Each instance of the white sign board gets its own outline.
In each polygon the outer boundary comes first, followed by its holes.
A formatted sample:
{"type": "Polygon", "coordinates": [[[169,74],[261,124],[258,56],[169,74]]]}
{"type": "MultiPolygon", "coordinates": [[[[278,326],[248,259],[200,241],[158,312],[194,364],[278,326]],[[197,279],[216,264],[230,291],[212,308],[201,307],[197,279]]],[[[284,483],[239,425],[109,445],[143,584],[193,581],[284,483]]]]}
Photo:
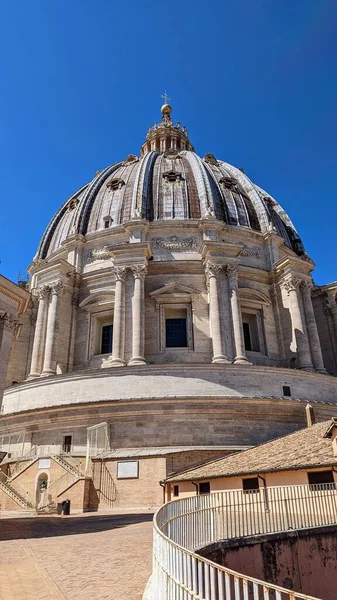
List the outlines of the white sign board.
{"type": "Polygon", "coordinates": [[[51,465],[51,459],[49,458],[40,458],[38,461],[38,469],[49,469],[51,465]]]}
{"type": "Polygon", "coordinates": [[[138,478],[139,461],[124,461],[122,462],[118,462],[117,465],[117,479],[125,479],[138,478]]]}

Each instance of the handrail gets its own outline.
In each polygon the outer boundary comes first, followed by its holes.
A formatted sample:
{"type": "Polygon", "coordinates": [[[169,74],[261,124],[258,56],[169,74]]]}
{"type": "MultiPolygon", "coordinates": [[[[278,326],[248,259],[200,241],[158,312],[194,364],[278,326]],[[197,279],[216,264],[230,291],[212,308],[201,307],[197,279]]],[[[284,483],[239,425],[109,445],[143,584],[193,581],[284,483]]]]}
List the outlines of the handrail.
{"type": "Polygon", "coordinates": [[[152,585],[153,599],[172,600],[183,598],[187,600],[245,600],[249,597],[267,600],[320,600],[306,594],[296,592],[235,572],[198,555],[195,551],[215,541],[265,533],[277,532],[337,523],[337,492],[335,484],[320,484],[318,485],[280,486],[247,493],[242,490],[234,490],[192,497],[167,503],[158,510],[154,518],[154,540],[152,585]]]}

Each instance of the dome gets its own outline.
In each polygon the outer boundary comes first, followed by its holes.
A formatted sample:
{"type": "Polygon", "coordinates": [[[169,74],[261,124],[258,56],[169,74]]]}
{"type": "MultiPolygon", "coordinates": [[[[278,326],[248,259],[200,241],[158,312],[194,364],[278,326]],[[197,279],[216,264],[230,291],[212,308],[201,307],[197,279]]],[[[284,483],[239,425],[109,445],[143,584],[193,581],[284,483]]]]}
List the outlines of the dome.
{"type": "Polygon", "coordinates": [[[202,158],[196,154],[189,140],[186,128],[172,121],[170,111],[162,111],[161,123],[150,127],[139,157],[131,154],[124,159],[97,172],[92,181],[80,189],[67,200],[54,216],[43,235],[37,257],[43,259],[56,252],[67,239],[75,234],[86,236],[102,230],[107,227],[115,228],[134,219],[144,219],[148,221],[173,220],[196,220],[212,217],[230,226],[246,228],[263,232],[272,226],[283,239],[286,245],[299,255],[304,254],[304,248],[296,230],[288,216],[275,199],[261,188],[253,183],[242,170],[229,164],[209,153],[202,158]]]}

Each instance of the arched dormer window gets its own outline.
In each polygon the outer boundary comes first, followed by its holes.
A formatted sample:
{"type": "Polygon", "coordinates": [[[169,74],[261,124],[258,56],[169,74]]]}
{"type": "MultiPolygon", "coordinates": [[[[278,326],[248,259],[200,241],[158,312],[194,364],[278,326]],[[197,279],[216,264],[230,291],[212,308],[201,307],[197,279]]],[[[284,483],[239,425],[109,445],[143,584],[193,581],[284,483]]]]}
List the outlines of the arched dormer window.
{"type": "Polygon", "coordinates": [[[76,197],[75,199],[70,200],[68,204],[68,210],[69,212],[73,211],[76,207],[78,205],[79,201],[76,197]]]}
{"type": "Polygon", "coordinates": [[[236,182],[230,177],[222,177],[219,181],[220,185],[221,184],[228,189],[234,189],[236,182]]]}
{"type": "Polygon", "coordinates": [[[114,178],[107,183],[107,188],[113,191],[115,191],[121,189],[125,184],[125,183],[122,179],[118,178],[114,178]]]}
{"type": "Polygon", "coordinates": [[[182,181],[182,174],[179,172],[172,170],[171,170],[163,173],[163,179],[164,177],[165,181],[170,182],[182,181]]]}

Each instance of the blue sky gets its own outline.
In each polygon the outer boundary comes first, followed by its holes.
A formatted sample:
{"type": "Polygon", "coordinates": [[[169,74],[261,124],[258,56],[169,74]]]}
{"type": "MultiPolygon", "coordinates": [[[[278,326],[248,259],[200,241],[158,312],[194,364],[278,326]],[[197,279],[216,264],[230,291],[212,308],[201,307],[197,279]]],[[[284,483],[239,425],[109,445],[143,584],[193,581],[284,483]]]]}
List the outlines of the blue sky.
{"type": "Polygon", "coordinates": [[[138,153],[149,124],[160,118],[161,95],[166,88],[172,99],[173,117],[187,126],[191,140],[200,156],[210,152],[229,163],[243,168],[252,179],[276,198],[289,214],[302,237],[307,250],[318,266],[313,274],[318,285],[337,279],[335,255],[336,224],[337,54],[337,4],[335,0],[214,0],[206,3],[199,0],[183,0],[179,3],[138,1],[86,0],[16,0],[2,3],[0,29],[0,156],[1,188],[0,237],[0,272],[15,281],[19,271],[24,271],[34,255],[44,229],[57,209],[70,194],[92,178],[96,171],[130,153],[138,153]]]}

